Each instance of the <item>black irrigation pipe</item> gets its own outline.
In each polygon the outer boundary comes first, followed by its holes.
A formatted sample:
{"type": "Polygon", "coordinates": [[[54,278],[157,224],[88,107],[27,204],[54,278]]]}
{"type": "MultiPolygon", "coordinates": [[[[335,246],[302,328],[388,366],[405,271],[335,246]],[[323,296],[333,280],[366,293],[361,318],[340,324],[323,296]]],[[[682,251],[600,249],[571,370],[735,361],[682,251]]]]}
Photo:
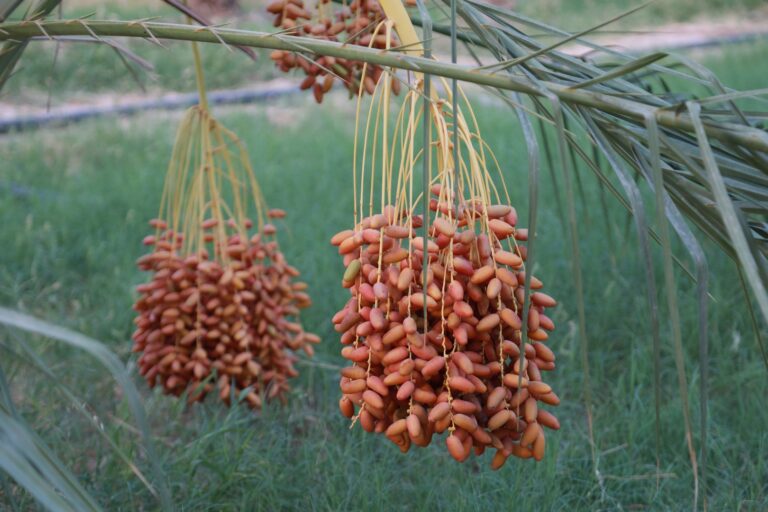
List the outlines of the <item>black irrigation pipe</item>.
{"type": "MultiPolygon", "coordinates": [[[[38,114],[17,116],[0,120],[0,134],[15,132],[49,126],[63,126],[93,118],[111,115],[133,115],[150,110],[176,110],[190,107],[198,102],[198,93],[187,93],[137,101],[121,105],[91,106],[68,108],[59,112],[50,112],[38,114]]],[[[299,91],[298,82],[250,89],[220,90],[209,93],[209,103],[217,105],[257,103],[297,93],[299,91]]],[[[715,47],[756,41],[768,38],[768,32],[754,32],[730,36],[716,37],[695,43],[685,43],[669,48],[679,51],[715,47]]]]}
{"type": "MultiPolygon", "coordinates": [[[[150,110],[175,110],[187,108],[198,103],[198,93],[185,93],[169,95],[157,98],[140,100],[120,105],[69,107],[60,111],[56,111],[37,114],[17,116],[5,119],[0,119],[0,134],[20,131],[48,126],[61,126],[103,116],[114,115],[133,115],[150,110]]],[[[208,103],[218,105],[257,103],[299,92],[298,82],[283,84],[274,84],[264,87],[255,88],[213,91],[208,94],[208,103]]]]}

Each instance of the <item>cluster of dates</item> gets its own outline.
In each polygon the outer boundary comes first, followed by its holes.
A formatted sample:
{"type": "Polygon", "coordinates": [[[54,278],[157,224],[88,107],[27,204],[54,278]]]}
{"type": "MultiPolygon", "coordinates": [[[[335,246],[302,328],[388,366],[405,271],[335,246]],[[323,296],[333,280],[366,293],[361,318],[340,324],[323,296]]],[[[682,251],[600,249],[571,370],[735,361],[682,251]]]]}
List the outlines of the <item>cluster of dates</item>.
{"type": "MultiPolygon", "coordinates": [[[[166,393],[179,396],[186,391],[188,402],[199,401],[214,390],[226,404],[241,397],[253,408],[260,408],[264,397],[285,400],[289,386],[288,379],[296,376],[294,351],[302,349],[311,357],[314,344],[320,341],[316,335],[305,332],[296,318],[300,310],[310,305],[305,283],[295,281],[300,272],[286,262],[275,240],[269,239],[276,229],[271,223],[248,239],[235,232],[231,224],[226,228],[225,241],[216,245],[216,256],[210,259],[206,249],[187,255],[182,254],[183,234],[167,229],[166,222],[156,219],[150,222],[159,234],[147,236],[143,242],[153,250],[138,260],[138,268],[153,273],[150,282],[137,286],[139,297],[134,306],[137,312],[133,351],[141,354],[138,360],[139,370],[152,388],[159,384],[166,393]]],[[[204,238],[209,244],[217,238],[213,233],[222,228],[214,218],[203,222],[204,238]]],[[[273,210],[271,216],[283,216],[282,210],[273,210]]]]}
{"type": "MultiPolygon", "coordinates": [[[[303,0],[273,0],[267,7],[267,11],[275,16],[274,25],[290,32],[301,33],[319,39],[382,49],[387,48],[387,36],[383,29],[376,32],[376,28],[385,17],[377,0],[354,0],[347,6],[335,8],[328,0],[319,0],[312,13],[306,8],[303,0]]],[[[372,94],[384,71],[381,66],[358,61],[327,56],[315,56],[311,58],[295,52],[277,50],[272,52],[271,57],[281,71],[286,72],[299,68],[307,75],[299,87],[305,90],[311,88],[316,101],[320,103],[336,82],[341,82],[353,96],[358,94],[361,84],[365,92],[372,94]]],[[[392,91],[398,95],[401,83],[392,75],[392,91]]],[[[398,45],[393,33],[389,46],[393,47],[398,45]]]]}
{"type": "MultiPolygon", "coordinates": [[[[559,421],[541,405],[559,405],[559,398],[541,374],[555,369],[555,356],[545,342],[555,326],[544,310],[556,305],[555,299],[539,291],[531,292],[526,339],[521,339],[525,273],[523,267],[526,251],[518,242],[528,239],[526,230],[516,228],[517,214],[510,205],[488,205],[476,199],[464,201],[456,207],[441,199],[439,186],[433,187],[432,210],[438,214],[429,227],[426,245],[417,231],[424,219],[388,205],[381,213],[363,219],[356,229],[339,232],[331,241],[343,256],[346,268],[342,284],[352,292],[349,302],[332,318],[337,332],[341,333],[342,356],[352,364],[341,371],[341,412],[370,432],[383,433],[405,452],[413,444],[426,447],[434,435],[446,432],[447,451],[458,461],[467,460],[473,449],[478,456],[488,448],[496,449],[491,465],[496,470],[511,456],[541,460],[545,451],[545,428],[559,429],[559,421]]],[[[531,290],[541,290],[542,282],[531,277],[531,290]]]]}

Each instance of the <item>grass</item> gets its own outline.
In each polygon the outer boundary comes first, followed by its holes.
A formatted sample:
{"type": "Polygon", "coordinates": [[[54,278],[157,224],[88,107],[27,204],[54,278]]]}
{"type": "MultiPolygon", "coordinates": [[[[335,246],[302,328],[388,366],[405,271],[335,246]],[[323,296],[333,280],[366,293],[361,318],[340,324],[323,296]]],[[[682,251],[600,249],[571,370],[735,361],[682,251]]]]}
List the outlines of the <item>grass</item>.
{"type": "MultiPolygon", "coordinates": [[[[325,365],[341,365],[337,338],[328,320],[347,298],[340,286],[341,262],[327,239],[351,223],[352,105],[340,97],[316,107],[308,96],[257,107],[215,110],[245,140],[270,205],[289,210],[280,239],[288,260],[301,269],[316,303],[303,318],[305,327],[324,338],[314,361],[303,363],[288,407],[272,406],[256,416],[244,408],[226,409],[214,403],[188,408],[141,385],[163,467],[179,510],[392,510],[497,510],[501,507],[525,510],[677,510],[689,507],[693,485],[686,453],[668,325],[664,324],[661,467],[664,476],[656,487],[652,355],[642,267],[634,234],[623,212],[609,200],[609,237],[598,207],[599,191],[583,168],[584,191],[579,208],[590,336],[596,446],[601,479],[596,478],[591,460],[581,395],[582,374],[576,331],[576,311],[566,236],[557,217],[551,184],[545,179],[541,198],[537,274],[560,303],[553,316],[558,328],[550,343],[558,355],[558,369],[550,379],[564,402],[556,411],[564,428],[550,437],[548,457],[541,464],[511,460],[500,472],[490,472],[488,455],[461,465],[452,462],[441,443],[403,455],[384,438],[351,429],[336,409],[338,375],[325,365]]],[[[146,278],[134,266],[149,219],[154,216],[179,114],[151,114],[129,119],[104,119],[66,128],[8,136],[1,140],[0,209],[0,304],[15,307],[101,339],[133,366],[130,350],[132,287],[146,278]]],[[[29,340],[59,377],[55,384],[30,369],[17,345],[20,334],[2,329],[3,364],[21,411],[107,510],[153,509],[157,504],[135,476],[112,452],[57,388],[62,384],[75,392],[113,441],[143,465],[128,411],[109,375],[85,356],[40,339],[29,340]]],[[[762,403],[768,386],[732,263],[709,245],[713,302],[710,306],[710,438],[708,495],[711,510],[764,510],[768,505],[768,466],[761,454],[768,450],[768,412],[762,403]]],[[[481,100],[477,110],[487,140],[502,164],[512,197],[526,225],[527,182],[522,141],[507,109],[481,100]]],[[[695,302],[692,283],[678,275],[692,413],[699,410],[695,302]]],[[[765,46],[736,47],[708,62],[730,84],[757,88],[764,79],[739,51],[765,56],[765,46]]],[[[33,507],[29,497],[14,487],[13,496],[23,510],[33,507]]]]}
{"type": "MultiPolygon", "coordinates": [[[[648,4],[645,8],[619,21],[616,25],[607,27],[607,31],[618,28],[626,30],[641,27],[658,27],[659,22],[674,22],[697,21],[720,18],[725,15],[734,17],[751,15],[760,9],[765,13],[765,3],[761,0],[658,0],[648,4]]],[[[604,21],[645,3],[637,0],[517,0],[517,8],[522,13],[545,22],[551,25],[571,30],[582,30],[603,20],[604,21]]]]}
{"type": "MultiPolygon", "coordinates": [[[[700,51],[690,52],[686,54],[695,60],[704,62],[726,86],[739,90],[757,89],[765,86],[765,82],[758,79],[744,69],[745,63],[760,62],[768,57],[768,39],[758,41],[726,46],[708,51],[700,51]]],[[[739,105],[745,108],[756,107],[755,100],[750,100],[739,105]]]]}

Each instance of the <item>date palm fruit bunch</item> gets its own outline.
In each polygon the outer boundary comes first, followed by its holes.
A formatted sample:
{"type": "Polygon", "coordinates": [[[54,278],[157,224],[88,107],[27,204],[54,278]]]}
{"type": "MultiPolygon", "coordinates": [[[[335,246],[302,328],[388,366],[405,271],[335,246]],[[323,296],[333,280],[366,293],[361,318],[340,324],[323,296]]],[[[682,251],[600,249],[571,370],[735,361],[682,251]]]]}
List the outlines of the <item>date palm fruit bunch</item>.
{"type": "MultiPolygon", "coordinates": [[[[408,92],[394,124],[389,117],[389,81],[384,77],[378,84],[369,113],[361,155],[355,155],[355,226],[335,235],[331,241],[337,247],[346,268],[341,284],[351,292],[351,298],[332,319],[343,346],[341,353],[350,365],[342,369],[340,411],[368,432],[383,433],[405,453],[412,445],[427,446],[435,434],[446,434],[445,442],[450,455],[460,462],[489,448],[496,449],[490,466],[500,468],[510,456],[542,460],[547,440],[544,428],[559,429],[559,422],[546,406],[557,406],[559,398],[544,378],[544,372],[555,370],[555,355],[546,342],[555,326],[547,312],[557,302],[541,290],[542,282],[531,275],[527,287],[525,270],[527,230],[517,228],[518,216],[505,192],[503,200],[487,167],[496,161],[485,145],[476,125],[435,95],[423,109],[419,84],[408,92]],[[432,135],[426,150],[418,145],[424,123],[428,123],[432,135]],[[426,187],[414,184],[426,157],[426,187]],[[426,193],[428,208],[416,212],[426,193]],[[456,153],[453,146],[453,130],[458,130],[456,153]],[[384,101],[382,108],[372,108],[377,101],[384,101]]],[[[460,105],[469,112],[470,106],[463,95],[460,105]]],[[[500,171],[496,176],[506,191],[500,171]]]]}
{"type": "MultiPolygon", "coordinates": [[[[319,0],[311,11],[306,7],[303,0],[273,0],[267,7],[268,12],[275,16],[274,25],[290,33],[303,34],[319,39],[382,49],[387,49],[397,45],[395,36],[382,31],[384,15],[380,6],[376,0],[354,0],[348,5],[336,7],[328,0],[319,0]]],[[[271,53],[271,57],[281,71],[288,72],[296,68],[302,69],[306,76],[299,87],[304,90],[311,88],[316,101],[320,103],[336,82],[340,82],[353,96],[361,88],[371,94],[383,73],[381,66],[330,56],[308,56],[301,52],[276,50],[271,53]]],[[[393,75],[392,84],[396,95],[401,85],[393,75]]]]}
{"type": "Polygon", "coordinates": [[[140,296],[133,307],[137,312],[133,351],[140,353],[138,364],[141,373],[152,387],[159,385],[165,393],[178,396],[185,393],[189,402],[199,401],[213,391],[227,404],[242,399],[252,408],[260,408],[264,398],[285,400],[289,386],[288,379],[297,376],[295,351],[302,350],[311,357],[318,336],[304,331],[297,319],[300,310],[310,305],[305,283],[297,281],[299,271],[287,263],[275,238],[276,227],[268,221],[286,216],[282,210],[267,210],[244,147],[234,134],[218,123],[203,107],[192,107],[187,113],[179,130],[165,184],[159,217],[149,222],[155,231],[143,240],[152,250],[138,260],[139,269],[151,272],[151,280],[136,287],[140,296]],[[246,210],[249,202],[255,204],[257,217],[256,232],[246,210]]]}

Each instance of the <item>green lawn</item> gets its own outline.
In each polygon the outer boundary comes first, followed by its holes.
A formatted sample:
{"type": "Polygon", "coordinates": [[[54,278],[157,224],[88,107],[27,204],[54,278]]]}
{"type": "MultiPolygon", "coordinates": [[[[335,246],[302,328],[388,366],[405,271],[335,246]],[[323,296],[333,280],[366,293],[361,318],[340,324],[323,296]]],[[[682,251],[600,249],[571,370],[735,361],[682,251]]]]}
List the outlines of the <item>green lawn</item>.
{"type": "MultiPolygon", "coordinates": [[[[137,378],[158,443],[161,462],[179,510],[683,510],[691,508],[692,480],[686,450],[668,321],[663,313],[661,480],[656,484],[652,350],[642,267],[635,235],[622,210],[609,197],[610,237],[600,216],[598,188],[588,170],[581,169],[584,190],[579,209],[589,337],[597,468],[592,465],[582,393],[583,377],[576,326],[576,309],[567,236],[558,220],[551,183],[545,178],[541,198],[537,274],[560,303],[553,315],[558,328],[550,340],[559,362],[551,381],[563,401],[557,412],[563,429],[552,435],[544,462],[510,460],[500,472],[489,471],[490,455],[459,465],[448,456],[441,441],[404,455],[384,438],[353,429],[337,411],[338,377],[332,366],[341,364],[340,345],[329,319],[348,297],[340,285],[342,264],[328,238],[351,224],[351,159],[354,110],[341,96],[316,107],[309,97],[293,97],[265,105],[216,110],[224,122],[244,139],[270,205],[288,210],[280,242],[289,260],[302,270],[316,303],[303,317],[305,327],[324,338],[313,361],[303,363],[288,406],[273,406],[255,415],[242,406],[228,410],[214,402],[186,409],[174,400],[151,391],[137,378]]],[[[0,303],[63,324],[106,342],[135,371],[129,340],[132,327],[133,286],[147,278],[134,267],[149,220],[157,211],[163,178],[179,114],[150,114],[128,119],[107,118],[64,128],[6,136],[0,139],[0,303]]],[[[51,342],[0,329],[1,363],[22,413],[107,510],[153,510],[157,503],[140,481],[60,392],[60,383],[80,397],[87,413],[96,416],[106,434],[147,472],[127,407],[107,373],[87,357],[51,342]],[[26,339],[56,372],[56,384],[29,368],[17,342],[26,339]]],[[[711,273],[710,334],[709,483],[710,510],[766,510],[768,502],[768,436],[767,381],[733,265],[712,246],[707,246],[711,273]]],[[[525,154],[518,128],[506,108],[482,102],[477,111],[487,140],[501,162],[514,204],[527,225],[527,184],[525,154]]],[[[730,85],[758,88],[766,85],[753,59],[765,59],[766,46],[737,46],[707,61],[730,85]]],[[[695,301],[692,282],[678,275],[691,411],[697,421],[699,375],[695,301]]],[[[30,498],[16,488],[14,496],[24,510],[33,506],[30,498]]]]}

